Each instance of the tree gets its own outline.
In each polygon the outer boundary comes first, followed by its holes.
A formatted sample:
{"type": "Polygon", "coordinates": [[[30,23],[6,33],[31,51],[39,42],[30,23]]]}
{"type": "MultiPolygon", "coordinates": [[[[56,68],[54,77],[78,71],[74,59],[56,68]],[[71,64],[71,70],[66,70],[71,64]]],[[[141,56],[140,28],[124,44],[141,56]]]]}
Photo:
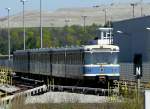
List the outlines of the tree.
{"type": "MultiPolygon", "coordinates": [[[[90,26],[86,26],[86,31],[83,30],[83,27],[82,27],[78,25],[74,25],[67,27],[69,26],[61,27],[47,27],[43,28],[43,47],[54,47],[58,46],[75,45],[84,45],[90,40],[95,38],[97,34],[97,28],[102,27],[99,25],[94,24],[90,26]]],[[[26,28],[26,49],[40,48],[40,28],[26,28]]],[[[23,37],[23,33],[22,28],[15,28],[11,29],[11,53],[16,50],[21,49],[19,50],[23,49],[23,42],[24,44],[23,37]]],[[[3,54],[8,54],[8,38],[7,29],[1,29],[0,32],[0,53],[3,54]]]]}

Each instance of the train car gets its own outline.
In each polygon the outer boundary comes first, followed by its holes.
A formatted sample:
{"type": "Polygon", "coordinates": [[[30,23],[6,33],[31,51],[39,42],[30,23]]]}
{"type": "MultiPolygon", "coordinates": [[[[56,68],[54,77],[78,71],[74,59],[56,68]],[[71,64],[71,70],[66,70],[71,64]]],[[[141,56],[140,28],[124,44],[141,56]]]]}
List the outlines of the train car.
{"type": "Polygon", "coordinates": [[[100,36],[96,38],[99,40],[94,40],[96,41],[92,42],[92,45],[85,46],[85,55],[84,72],[84,76],[90,78],[97,79],[98,81],[102,81],[119,80],[120,74],[120,65],[118,63],[118,59],[119,47],[114,45],[113,44],[113,40],[112,33],[113,29],[111,28],[101,28],[97,29],[100,31],[100,36]]]}
{"type": "Polygon", "coordinates": [[[83,47],[69,47],[65,48],[60,48],[38,49],[22,51],[18,50],[14,52],[14,65],[15,63],[14,69],[16,73],[21,75],[27,72],[34,75],[42,75],[54,77],[66,78],[79,79],[83,78],[83,72],[82,68],[83,64],[83,47]],[[25,57],[23,60],[22,57],[25,57]]]}
{"type": "Polygon", "coordinates": [[[79,79],[83,78],[83,72],[82,68],[83,64],[83,47],[65,47],[67,48],[63,48],[53,49],[52,54],[52,76],[69,78],[75,79],[79,79]]]}
{"type": "Polygon", "coordinates": [[[113,40],[112,39],[111,33],[112,29],[110,28],[104,29],[106,28],[101,28],[101,37],[97,39],[99,40],[94,40],[92,44],[84,45],[86,46],[76,47],[67,47],[57,48],[37,49],[21,51],[15,51],[14,54],[14,68],[16,73],[21,75],[26,73],[28,75],[48,76],[54,78],[52,77],[71,79],[81,80],[88,79],[95,79],[99,81],[112,80],[118,80],[120,75],[119,73],[119,69],[120,67],[117,60],[117,56],[119,51],[119,47],[114,45],[112,45],[113,40]]]}
{"type": "Polygon", "coordinates": [[[29,62],[30,64],[29,51],[27,50],[23,51],[25,50],[20,50],[16,51],[13,55],[13,63],[15,70],[14,68],[15,72],[29,73],[30,67],[29,62]]]}
{"type": "Polygon", "coordinates": [[[29,73],[37,75],[44,75],[51,76],[51,56],[50,49],[44,49],[38,50],[40,49],[36,49],[34,50],[30,50],[30,56],[29,54],[30,59],[30,63],[29,64],[30,68],[29,73]]]}
{"type": "Polygon", "coordinates": [[[10,61],[9,59],[9,55],[0,55],[0,66],[3,67],[13,68],[13,55],[10,55],[10,61]]]}

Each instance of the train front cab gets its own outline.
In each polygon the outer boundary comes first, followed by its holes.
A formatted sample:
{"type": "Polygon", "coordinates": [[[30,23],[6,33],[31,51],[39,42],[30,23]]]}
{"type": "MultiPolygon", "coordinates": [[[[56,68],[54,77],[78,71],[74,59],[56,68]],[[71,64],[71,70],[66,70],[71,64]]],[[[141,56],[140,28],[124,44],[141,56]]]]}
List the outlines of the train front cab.
{"type": "Polygon", "coordinates": [[[120,66],[117,62],[117,58],[118,52],[110,52],[94,51],[96,52],[90,51],[86,51],[84,54],[84,77],[87,79],[94,79],[100,82],[100,81],[105,82],[103,81],[108,81],[119,80],[120,74],[119,75],[120,66]]]}

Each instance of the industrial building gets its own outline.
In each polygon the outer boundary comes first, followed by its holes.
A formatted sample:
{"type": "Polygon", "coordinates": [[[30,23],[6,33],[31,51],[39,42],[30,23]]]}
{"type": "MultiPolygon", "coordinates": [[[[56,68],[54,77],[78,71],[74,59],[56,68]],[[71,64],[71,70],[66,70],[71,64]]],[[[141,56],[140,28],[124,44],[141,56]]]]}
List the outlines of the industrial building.
{"type": "Polygon", "coordinates": [[[150,82],[150,16],[144,16],[146,17],[142,17],[125,20],[116,22],[113,22],[114,34],[114,44],[118,45],[120,48],[119,60],[121,67],[121,72],[120,70],[121,75],[121,79],[129,80],[131,81],[135,81],[134,68],[134,62],[136,58],[142,61],[142,69],[143,73],[142,78],[141,78],[143,82],[150,82]]]}

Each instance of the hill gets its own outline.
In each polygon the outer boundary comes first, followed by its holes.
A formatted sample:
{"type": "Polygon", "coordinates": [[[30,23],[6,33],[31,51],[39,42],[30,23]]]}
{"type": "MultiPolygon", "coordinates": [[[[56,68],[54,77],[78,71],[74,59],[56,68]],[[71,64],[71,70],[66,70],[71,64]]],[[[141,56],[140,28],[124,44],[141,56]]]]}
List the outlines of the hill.
{"type": "MultiPolygon", "coordinates": [[[[104,24],[105,20],[105,14],[103,10],[106,9],[107,9],[107,20],[116,21],[133,18],[132,17],[132,8],[130,4],[113,4],[110,6],[91,7],[77,8],[69,8],[59,9],[55,11],[51,12],[47,11],[43,11],[42,13],[42,17],[43,27],[62,27],[66,25],[79,25],[83,26],[83,20],[82,16],[87,16],[86,20],[85,21],[86,25],[90,25],[94,23],[97,24],[104,24]]],[[[39,11],[35,10],[33,11],[26,11],[25,14],[25,23],[26,27],[39,27],[40,18],[40,14],[39,11]]],[[[18,13],[10,17],[10,23],[11,27],[22,27],[22,13],[18,13]]],[[[146,16],[150,14],[149,9],[150,11],[150,5],[148,2],[147,4],[143,4],[143,15],[146,16]]],[[[7,26],[7,17],[3,17],[5,18],[0,18],[0,27],[2,28],[6,28],[7,26]]],[[[137,5],[135,8],[135,17],[140,17],[141,15],[141,5],[137,5]]]]}

